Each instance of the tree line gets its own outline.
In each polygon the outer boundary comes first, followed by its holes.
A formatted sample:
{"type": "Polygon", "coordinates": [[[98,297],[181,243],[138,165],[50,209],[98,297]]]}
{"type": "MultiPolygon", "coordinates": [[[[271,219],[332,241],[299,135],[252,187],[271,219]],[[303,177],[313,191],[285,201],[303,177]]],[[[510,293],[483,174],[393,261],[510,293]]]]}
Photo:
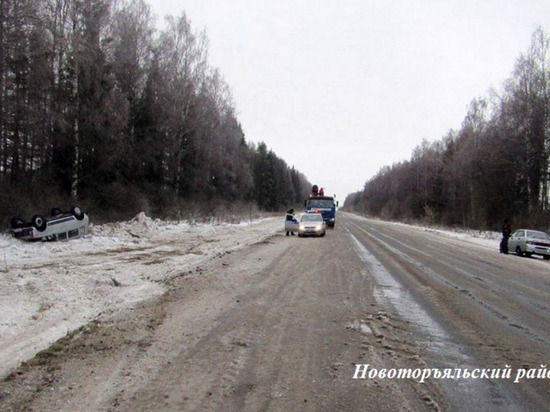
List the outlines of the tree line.
{"type": "Polygon", "coordinates": [[[0,219],[4,225],[14,212],[27,213],[56,205],[77,203],[105,219],[127,217],[143,210],[155,216],[180,216],[185,208],[193,208],[203,213],[213,213],[219,208],[250,206],[272,211],[301,203],[311,186],[304,175],[290,167],[264,144],[248,143],[237,117],[230,90],[218,70],[208,63],[208,42],[205,31],[195,31],[185,13],[178,17],[167,16],[161,29],[155,28],[155,18],[148,4],[140,0],[0,0],[0,192],[0,219]]]}
{"type": "Polygon", "coordinates": [[[510,78],[506,80],[501,91],[491,90],[487,97],[473,99],[459,130],[451,130],[439,140],[433,142],[423,141],[413,152],[409,160],[384,167],[372,178],[365,183],[363,190],[348,196],[344,208],[368,215],[395,220],[426,221],[433,224],[453,225],[470,228],[497,229],[504,219],[510,219],[516,227],[521,225],[550,229],[550,186],[550,39],[540,27],[533,34],[529,49],[518,58],[510,78]]]}

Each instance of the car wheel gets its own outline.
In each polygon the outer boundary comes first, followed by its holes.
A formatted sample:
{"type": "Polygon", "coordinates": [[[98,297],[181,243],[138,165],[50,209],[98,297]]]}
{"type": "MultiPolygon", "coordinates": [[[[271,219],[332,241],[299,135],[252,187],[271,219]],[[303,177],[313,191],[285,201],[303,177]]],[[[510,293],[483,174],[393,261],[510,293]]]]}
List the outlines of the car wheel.
{"type": "Polygon", "coordinates": [[[548,255],[544,255],[543,258],[545,260],[550,260],[550,256],[548,255]]]}
{"type": "Polygon", "coordinates": [[[22,227],[26,224],[25,223],[22,218],[16,216],[11,219],[10,224],[12,229],[17,229],[22,227]]]}
{"type": "Polygon", "coordinates": [[[41,232],[45,230],[47,226],[47,222],[46,221],[42,216],[38,215],[34,215],[31,220],[31,224],[39,231],[41,232]]]}
{"type": "Polygon", "coordinates": [[[84,213],[80,207],[78,206],[73,206],[71,209],[71,213],[75,216],[77,220],[82,220],[84,217],[84,213]]]}
{"type": "Polygon", "coordinates": [[[520,257],[523,256],[523,252],[521,250],[520,246],[517,246],[515,250],[516,255],[520,257]]]}

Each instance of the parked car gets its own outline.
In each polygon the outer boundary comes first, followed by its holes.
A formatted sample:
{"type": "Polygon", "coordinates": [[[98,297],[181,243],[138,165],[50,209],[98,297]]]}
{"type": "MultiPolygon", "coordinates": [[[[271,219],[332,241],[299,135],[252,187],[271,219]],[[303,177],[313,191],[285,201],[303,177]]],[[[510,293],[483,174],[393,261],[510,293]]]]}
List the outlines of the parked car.
{"type": "Polygon", "coordinates": [[[298,235],[299,237],[311,235],[314,236],[319,236],[323,237],[326,233],[326,224],[321,213],[304,213],[301,217],[299,222],[298,229],[298,235]]]}
{"type": "Polygon", "coordinates": [[[52,208],[50,219],[45,219],[42,215],[36,214],[27,222],[19,217],[12,218],[10,231],[14,237],[21,239],[33,241],[34,240],[66,240],[83,236],[88,232],[89,218],[87,214],[78,206],[73,206],[70,211],[64,212],[58,208],[52,208]]]}
{"type": "Polygon", "coordinates": [[[546,260],[550,260],[550,237],[547,233],[540,231],[528,229],[518,229],[512,233],[508,241],[508,250],[514,252],[519,256],[524,256],[540,255],[546,260]]]}

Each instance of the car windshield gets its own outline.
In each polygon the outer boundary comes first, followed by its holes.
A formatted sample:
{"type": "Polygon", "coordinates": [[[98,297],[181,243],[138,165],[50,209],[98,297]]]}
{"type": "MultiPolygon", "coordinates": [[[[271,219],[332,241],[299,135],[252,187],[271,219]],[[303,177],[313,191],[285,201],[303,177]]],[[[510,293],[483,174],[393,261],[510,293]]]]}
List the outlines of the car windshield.
{"type": "Polygon", "coordinates": [[[301,219],[302,222],[314,222],[319,221],[319,222],[323,220],[322,215],[318,214],[304,214],[301,219]]]}
{"type": "Polygon", "coordinates": [[[539,239],[543,239],[547,240],[550,239],[548,235],[546,233],[538,231],[527,231],[527,237],[532,238],[539,239]]]}

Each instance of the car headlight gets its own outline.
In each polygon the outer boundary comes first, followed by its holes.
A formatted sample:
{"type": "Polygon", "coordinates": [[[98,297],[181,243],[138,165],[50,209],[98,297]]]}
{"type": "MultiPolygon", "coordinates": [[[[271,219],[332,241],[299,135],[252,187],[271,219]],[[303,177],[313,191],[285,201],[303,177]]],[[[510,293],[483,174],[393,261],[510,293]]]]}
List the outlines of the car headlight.
{"type": "Polygon", "coordinates": [[[316,230],[319,231],[322,229],[322,225],[321,224],[317,224],[319,225],[316,225],[316,230]]]}
{"type": "Polygon", "coordinates": [[[305,226],[302,224],[299,225],[299,230],[303,231],[304,229],[305,231],[305,226]]]}

